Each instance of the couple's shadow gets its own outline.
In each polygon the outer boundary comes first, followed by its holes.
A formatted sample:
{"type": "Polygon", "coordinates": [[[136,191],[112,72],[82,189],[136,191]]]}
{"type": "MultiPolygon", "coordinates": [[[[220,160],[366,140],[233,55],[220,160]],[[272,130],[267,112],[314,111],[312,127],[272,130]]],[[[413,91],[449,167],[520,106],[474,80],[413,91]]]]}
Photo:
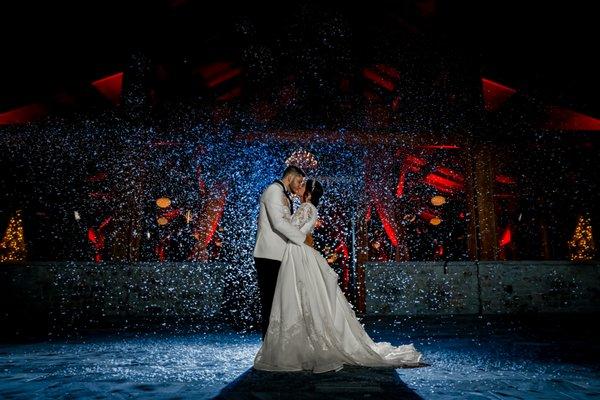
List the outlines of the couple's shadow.
{"type": "Polygon", "coordinates": [[[268,400],[273,399],[362,399],[366,398],[379,399],[423,399],[400,379],[395,369],[391,368],[370,368],[345,365],[343,369],[337,372],[330,372],[315,374],[307,371],[297,372],[274,372],[262,371],[251,368],[245,372],[220,391],[220,393],[212,400],[220,400],[233,399],[237,400],[254,399],[268,400]]]}

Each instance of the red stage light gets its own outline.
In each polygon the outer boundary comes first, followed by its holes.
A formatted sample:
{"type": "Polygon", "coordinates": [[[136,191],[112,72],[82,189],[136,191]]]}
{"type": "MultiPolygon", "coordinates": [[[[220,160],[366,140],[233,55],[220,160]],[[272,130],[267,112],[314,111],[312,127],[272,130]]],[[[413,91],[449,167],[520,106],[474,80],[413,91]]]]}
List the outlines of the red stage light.
{"type": "Polygon", "coordinates": [[[508,176],[504,175],[497,175],[495,179],[498,182],[504,184],[515,184],[516,182],[514,179],[508,176]]]}
{"type": "Polygon", "coordinates": [[[439,166],[437,167],[436,168],[436,172],[440,173],[460,183],[464,183],[464,179],[462,175],[446,167],[439,166]]]}
{"type": "Polygon", "coordinates": [[[424,182],[432,186],[441,191],[449,193],[453,192],[455,190],[459,190],[463,188],[463,184],[440,176],[433,173],[430,173],[425,177],[424,182]]]}
{"type": "Polygon", "coordinates": [[[93,243],[96,243],[97,239],[96,233],[95,233],[94,229],[90,227],[89,229],[88,227],[88,240],[93,243]]]}
{"type": "Polygon", "coordinates": [[[405,159],[405,163],[410,170],[414,172],[418,172],[422,166],[423,167],[427,163],[425,159],[417,157],[412,155],[408,155],[405,159]]]}
{"type": "Polygon", "coordinates": [[[422,219],[428,222],[432,219],[436,217],[436,215],[428,210],[423,210],[419,215],[422,219]]]}
{"type": "Polygon", "coordinates": [[[391,109],[395,111],[399,108],[400,104],[400,96],[396,96],[393,100],[391,106],[393,108],[391,109]]]}
{"type": "Polygon", "coordinates": [[[438,245],[436,251],[437,255],[439,256],[443,256],[444,254],[444,247],[442,245],[438,245]]]}
{"type": "Polygon", "coordinates": [[[377,202],[375,206],[380,219],[382,223],[387,236],[394,247],[398,246],[398,240],[394,228],[391,224],[381,204],[382,203],[377,202]]]}
{"type": "Polygon", "coordinates": [[[499,246],[502,247],[506,245],[511,242],[511,231],[510,227],[506,227],[505,231],[504,232],[500,241],[499,246]]]}
{"type": "Polygon", "coordinates": [[[210,228],[204,244],[205,246],[209,244],[211,241],[216,231],[221,218],[223,214],[226,194],[226,191],[220,199],[219,199],[217,207],[219,208],[219,210],[211,222],[210,228]]]}
{"type": "Polygon", "coordinates": [[[198,68],[198,72],[202,75],[208,87],[213,88],[241,74],[242,70],[241,68],[233,68],[231,62],[216,62],[209,65],[198,68]]]}
{"type": "Polygon", "coordinates": [[[112,216],[108,216],[110,217],[105,218],[100,225],[98,229],[100,231],[104,229],[108,223],[112,220],[112,216]]]}
{"type": "Polygon", "coordinates": [[[165,218],[170,222],[175,218],[181,214],[181,209],[173,209],[160,215],[160,217],[164,217],[165,218]]]}
{"type": "Polygon", "coordinates": [[[396,196],[398,197],[402,197],[404,193],[405,180],[406,176],[406,171],[404,170],[403,169],[400,173],[399,179],[396,191],[396,196]]]}
{"type": "Polygon", "coordinates": [[[1,113],[0,114],[0,125],[14,124],[18,124],[35,121],[45,116],[47,112],[46,107],[40,104],[31,104],[1,113]]]}
{"type": "Polygon", "coordinates": [[[560,107],[549,107],[546,112],[546,119],[541,126],[546,129],[551,129],[571,131],[600,131],[600,119],[594,118],[584,114],[575,111],[560,107]]]}
{"type": "Polygon", "coordinates": [[[364,68],[362,72],[364,77],[368,79],[373,83],[389,91],[393,91],[396,85],[391,81],[385,78],[378,74],[374,71],[368,68],[364,68]]]}
{"type": "Polygon", "coordinates": [[[383,64],[379,64],[375,65],[375,68],[392,78],[397,79],[395,80],[400,79],[400,72],[394,68],[390,66],[383,64]]]}
{"type": "Polygon", "coordinates": [[[120,104],[121,100],[122,89],[123,83],[123,71],[118,73],[114,74],[92,82],[92,84],[100,93],[111,101],[115,104],[120,104]]]}
{"type": "Polygon", "coordinates": [[[485,107],[486,111],[492,111],[497,109],[515,93],[517,90],[485,78],[482,78],[482,88],[485,107]]]}
{"type": "Polygon", "coordinates": [[[342,253],[344,258],[348,258],[349,256],[349,251],[347,246],[344,241],[341,241],[339,245],[336,247],[334,251],[339,253],[340,252],[342,253]]]}

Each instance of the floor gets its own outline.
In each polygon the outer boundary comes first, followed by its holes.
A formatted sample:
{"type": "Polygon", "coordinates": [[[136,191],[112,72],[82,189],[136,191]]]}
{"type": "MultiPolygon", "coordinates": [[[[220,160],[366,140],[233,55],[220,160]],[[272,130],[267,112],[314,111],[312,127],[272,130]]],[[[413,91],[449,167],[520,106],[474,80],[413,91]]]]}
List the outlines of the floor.
{"type": "Polygon", "coordinates": [[[373,369],[348,366],[336,373],[271,373],[252,370],[253,357],[261,344],[258,332],[237,332],[227,326],[213,327],[202,332],[192,331],[174,333],[166,331],[107,333],[97,332],[74,338],[0,344],[0,399],[7,399],[255,399],[514,399],[585,399],[600,398],[600,345],[597,340],[598,332],[589,321],[591,317],[570,317],[541,316],[516,320],[512,318],[451,317],[431,319],[404,318],[394,319],[363,318],[364,327],[374,340],[400,344],[412,342],[423,354],[428,367],[405,369],[373,369]]]}

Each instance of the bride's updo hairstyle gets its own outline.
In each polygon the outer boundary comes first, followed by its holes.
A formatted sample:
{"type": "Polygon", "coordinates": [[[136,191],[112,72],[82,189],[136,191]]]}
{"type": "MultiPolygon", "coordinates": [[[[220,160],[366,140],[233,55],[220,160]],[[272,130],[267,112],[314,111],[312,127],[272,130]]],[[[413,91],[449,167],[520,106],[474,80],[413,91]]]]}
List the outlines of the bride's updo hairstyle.
{"type": "Polygon", "coordinates": [[[310,201],[315,207],[318,206],[321,197],[322,197],[323,193],[323,189],[321,184],[317,181],[313,179],[308,179],[306,182],[306,193],[309,193],[311,196],[310,201]]]}

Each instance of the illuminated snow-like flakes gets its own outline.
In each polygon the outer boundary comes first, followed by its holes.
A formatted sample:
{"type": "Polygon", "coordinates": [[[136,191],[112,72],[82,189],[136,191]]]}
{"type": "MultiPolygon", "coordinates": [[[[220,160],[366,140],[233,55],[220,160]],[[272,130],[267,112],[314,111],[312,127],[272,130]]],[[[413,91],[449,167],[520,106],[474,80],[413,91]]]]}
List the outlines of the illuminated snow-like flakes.
{"type": "Polygon", "coordinates": [[[176,394],[209,398],[215,395],[221,387],[225,386],[251,367],[254,354],[258,351],[259,344],[255,337],[245,337],[237,333],[223,333],[186,336],[162,335],[123,338],[117,337],[92,338],[81,342],[23,345],[10,348],[2,347],[0,397],[29,396],[44,388],[45,398],[57,398],[68,393],[75,397],[97,395],[109,397],[145,393],[153,398],[164,398],[176,394]]]}
{"type": "MultiPolygon", "coordinates": [[[[321,137],[317,134],[300,141],[274,136],[255,136],[262,131],[259,125],[236,130],[226,124],[207,126],[205,115],[198,115],[185,108],[174,110],[166,119],[147,126],[116,111],[51,119],[35,124],[3,127],[3,141],[6,145],[6,160],[24,182],[22,204],[42,214],[44,242],[51,252],[35,255],[43,260],[126,261],[130,257],[142,261],[158,261],[154,247],[164,233],[156,219],[156,199],[167,196],[172,206],[186,210],[193,223],[200,218],[203,207],[220,190],[227,195],[218,225],[223,247],[219,260],[227,264],[224,288],[215,288],[227,294],[225,309],[241,328],[255,326],[258,313],[257,291],[252,257],[260,192],[280,175],[290,154],[302,149],[314,155],[318,166],[307,171],[310,176],[322,180],[326,191],[322,206],[323,222],[335,224],[344,237],[350,236],[351,220],[361,212],[364,150],[360,146],[344,142],[342,129],[339,141],[321,137]],[[140,241],[136,255],[129,254],[132,238],[140,241]]],[[[181,246],[192,247],[195,243],[189,228],[184,226],[175,236],[181,246]]],[[[185,256],[168,255],[166,261],[186,261],[185,256]]],[[[62,273],[57,270],[55,284],[60,291],[62,273]]],[[[75,295],[66,291],[74,285],[65,283],[65,296],[75,295]]],[[[144,280],[140,276],[139,289],[143,290],[144,280]]],[[[94,291],[93,281],[86,290],[94,291]]],[[[69,273],[64,279],[76,279],[69,273]]]]}
{"type": "Polygon", "coordinates": [[[362,398],[367,394],[373,396],[397,396],[402,392],[404,398],[443,399],[458,398],[493,398],[504,397],[556,399],[596,395],[599,389],[597,347],[584,344],[592,342],[572,342],[563,330],[529,331],[515,321],[502,320],[424,321],[409,318],[402,320],[367,320],[365,326],[373,339],[397,344],[413,342],[422,352],[429,367],[393,370],[346,367],[340,372],[313,375],[309,373],[269,373],[251,370],[253,359],[260,345],[259,334],[246,335],[224,329],[217,333],[166,335],[111,335],[66,342],[0,345],[0,398],[32,398],[42,392],[46,398],[83,397],[116,398],[121,397],[210,399],[223,392],[237,399],[259,391],[268,399],[284,392],[290,398],[336,398],[362,398]],[[295,390],[289,393],[290,383],[295,390]]]}
{"type": "MultiPolygon", "coordinates": [[[[201,260],[187,258],[190,250],[205,240],[223,244],[218,257],[206,256],[203,260],[218,261],[225,265],[222,280],[204,282],[225,293],[223,308],[229,321],[242,330],[256,328],[259,306],[252,254],[256,230],[258,199],[263,188],[280,175],[291,155],[301,154],[308,159],[307,174],[323,182],[325,192],[320,209],[320,226],[315,232],[315,245],[327,256],[335,257],[336,247],[343,241],[348,252],[349,277],[338,270],[341,280],[355,290],[356,229],[367,217],[372,221],[368,241],[380,241],[392,260],[397,250],[401,260],[467,260],[466,236],[468,213],[461,157],[465,149],[455,145],[438,146],[398,141],[393,134],[371,134],[375,122],[359,112],[347,121],[348,128],[327,129],[308,120],[302,129],[275,129],[256,122],[250,112],[240,112],[235,105],[220,107],[229,111],[221,117],[217,111],[186,103],[168,108],[163,114],[147,117],[129,115],[122,109],[54,118],[34,124],[3,126],[1,140],[6,150],[3,160],[15,178],[11,181],[19,198],[11,200],[24,210],[34,210],[38,231],[33,240],[33,253],[38,260],[180,262],[201,260]],[[439,207],[431,204],[431,199],[442,194],[450,217],[442,217],[439,226],[429,224],[439,207]],[[158,198],[168,198],[171,209],[181,209],[181,214],[157,219],[158,198]],[[170,243],[165,255],[158,254],[157,246],[164,241],[170,243]],[[390,212],[390,204],[403,211],[394,217],[390,212]],[[416,186],[417,170],[422,179],[416,186]],[[400,230],[407,240],[402,244],[400,230]]],[[[441,309],[453,285],[444,282],[438,289],[421,294],[430,311],[441,309]]],[[[133,287],[112,288],[122,294],[138,290],[149,292],[156,284],[157,267],[148,266],[155,272],[149,273],[133,287]],[[144,283],[152,277],[154,286],[144,283]]],[[[178,295],[179,310],[191,310],[198,304],[192,295],[198,281],[178,295]]],[[[531,214],[518,212],[522,236],[529,230],[536,230],[531,214]]],[[[57,272],[56,288],[65,280],[62,296],[69,297],[73,275],[57,272]]],[[[558,170],[567,170],[566,155],[557,150],[550,153],[558,170]]],[[[508,195],[513,195],[511,179],[524,180],[528,177],[513,174],[502,177],[508,195]]],[[[443,128],[439,133],[438,143],[461,143],[454,141],[443,128]]],[[[424,129],[429,125],[416,110],[412,121],[424,129]]],[[[505,228],[501,245],[517,233],[505,228]]],[[[84,287],[98,299],[94,284],[84,287]]],[[[534,165],[541,153],[530,155],[530,164],[534,165]]],[[[165,312],[178,318],[178,312],[165,308],[165,312]]],[[[412,138],[404,130],[398,129],[403,138],[412,138]]],[[[553,196],[564,196],[552,185],[553,196]]],[[[576,287],[562,287],[563,291],[577,291],[576,287]]],[[[32,233],[24,223],[25,238],[32,233]]],[[[402,287],[410,282],[396,282],[394,287],[402,287]]],[[[551,173],[542,164],[540,174],[551,173]]],[[[24,211],[24,219],[33,217],[24,211]]],[[[524,184],[523,191],[533,190],[524,184]]],[[[100,317],[107,313],[98,309],[100,317]]]]}
{"type": "Polygon", "coordinates": [[[490,258],[499,260],[564,259],[569,242],[573,260],[587,261],[595,258],[591,215],[598,200],[596,139],[539,129],[531,119],[540,105],[528,104],[522,115],[516,110],[526,102],[524,92],[498,112],[482,114],[480,67],[448,37],[440,41],[412,30],[412,22],[371,5],[365,30],[339,13],[301,5],[274,30],[265,30],[250,18],[238,17],[234,34],[200,35],[187,56],[162,46],[149,50],[164,60],[152,60],[141,52],[132,56],[123,76],[122,101],[98,109],[62,108],[40,122],[0,126],[5,210],[15,210],[7,233],[11,260],[50,261],[18,270],[11,278],[24,284],[14,292],[35,301],[30,315],[49,327],[47,342],[0,345],[0,398],[212,398],[225,388],[265,399],[308,393],[314,398],[401,398],[400,387],[413,398],[581,398],[600,394],[597,336],[584,316],[538,318],[532,334],[513,319],[536,299],[557,307],[597,296],[594,278],[582,285],[581,270],[567,266],[509,266],[512,271],[470,263],[454,269],[448,262],[490,258]],[[360,319],[372,339],[398,345],[413,342],[431,367],[381,372],[348,368],[334,375],[248,373],[259,348],[259,299],[253,256],[260,193],[284,170],[287,161],[301,163],[324,187],[314,245],[330,260],[343,257],[345,264],[332,262],[353,307],[360,303],[361,291],[387,315],[437,314],[439,318],[360,319]],[[66,341],[70,328],[120,330],[106,321],[121,319],[123,333],[66,341]],[[359,257],[371,261],[366,284],[360,281],[359,257]],[[425,262],[412,270],[399,268],[392,260],[425,262]],[[543,280],[521,275],[527,268],[544,269],[543,280]],[[477,316],[493,306],[508,317],[477,316]],[[160,79],[153,67],[181,71],[160,79]],[[223,68],[212,81],[204,63],[223,68]],[[490,241],[488,257],[475,242],[490,241]],[[492,306],[482,294],[482,288],[493,295],[492,306]],[[365,236],[356,234],[369,221],[365,236]],[[510,274],[520,286],[507,282],[510,274]]]}
{"type": "MultiPolygon", "coordinates": [[[[252,256],[258,213],[258,199],[262,190],[275,179],[285,166],[284,162],[286,157],[297,149],[297,144],[273,141],[268,142],[238,143],[232,142],[213,148],[212,153],[224,153],[221,169],[229,169],[223,172],[222,179],[231,179],[231,188],[223,216],[224,236],[224,252],[228,261],[237,265],[237,269],[231,271],[231,281],[235,282],[233,289],[235,294],[230,297],[241,303],[239,307],[248,307],[248,296],[253,296],[256,291],[252,256]],[[235,160],[227,165],[227,160],[235,160]]],[[[342,146],[316,144],[311,150],[322,160],[318,170],[308,172],[319,179],[318,172],[325,173],[329,170],[331,175],[340,177],[340,181],[323,182],[327,192],[323,207],[327,207],[327,202],[337,196],[344,201],[344,206],[349,206],[357,200],[358,196],[341,195],[345,193],[358,193],[356,189],[360,175],[359,165],[352,160],[354,153],[352,149],[346,149],[342,146]],[[335,162],[341,157],[345,157],[344,163],[335,162]]],[[[250,318],[253,312],[243,312],[241,318],[250,318]]]]}

